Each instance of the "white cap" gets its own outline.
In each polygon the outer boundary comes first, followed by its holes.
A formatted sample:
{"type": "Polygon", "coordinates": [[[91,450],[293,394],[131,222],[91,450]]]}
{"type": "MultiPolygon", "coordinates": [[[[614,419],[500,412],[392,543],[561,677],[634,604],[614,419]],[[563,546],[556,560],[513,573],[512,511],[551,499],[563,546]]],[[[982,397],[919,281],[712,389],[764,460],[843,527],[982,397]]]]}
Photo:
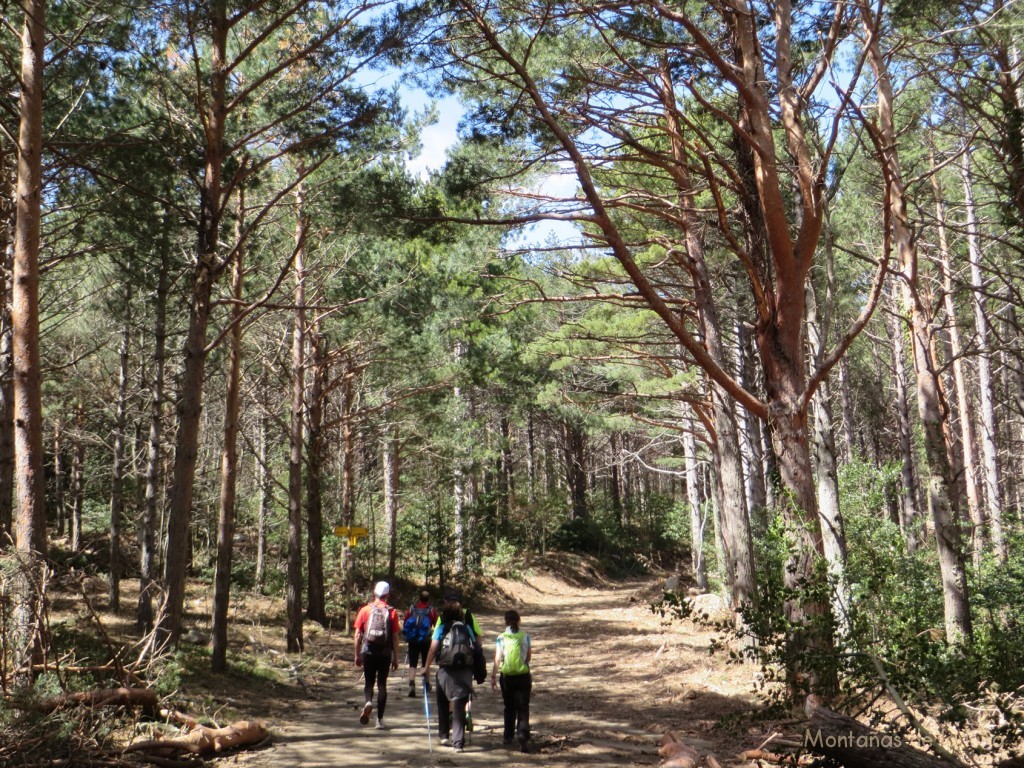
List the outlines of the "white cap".
{"type": "Polygon", "coordinates": [[[379,598],[383,597],[388,595],[390,591],[390,587],[387,581],[379,581],[375,586],[374,591],[374,595],[379,598]]]}

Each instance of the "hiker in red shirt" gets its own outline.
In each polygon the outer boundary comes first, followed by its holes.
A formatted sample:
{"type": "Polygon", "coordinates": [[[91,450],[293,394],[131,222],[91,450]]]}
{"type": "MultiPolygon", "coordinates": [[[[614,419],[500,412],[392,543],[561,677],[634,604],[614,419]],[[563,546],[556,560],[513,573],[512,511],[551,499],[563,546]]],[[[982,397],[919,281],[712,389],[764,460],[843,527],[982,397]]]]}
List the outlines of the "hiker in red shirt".
{"type": "Polygon", "coordinates": [[[355,621],[354,654],[356,667],[363,667],[365,703],[360,716],[360,723],[367,724],[373,708],[372,697],[375,682],[378,690],[376,729],[384,730],[383,718],[387,701],[387,679],[390,671],[398,669],[400,623],[397,611],[388,604],[390,589],[388,582],[380,581],[374,587],[375,600],[359,609],[355,621]]]}

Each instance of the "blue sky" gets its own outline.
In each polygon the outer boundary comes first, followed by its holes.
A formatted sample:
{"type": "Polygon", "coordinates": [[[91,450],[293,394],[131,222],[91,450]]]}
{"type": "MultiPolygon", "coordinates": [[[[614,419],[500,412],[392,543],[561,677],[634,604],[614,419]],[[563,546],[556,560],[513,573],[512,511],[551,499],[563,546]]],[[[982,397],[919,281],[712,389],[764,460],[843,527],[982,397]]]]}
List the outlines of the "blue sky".
{"type": "MultiPolygon", "coordinates": [[[[411,113],[422,112],[434,104],[437,116],[436,121],[422,130],[420,152],[408,158],[406,165],[410,172],[422,178],[430,172],[442,168],[447,159],[447,151],[458,142],[458,126],[466,111],[456,97],[432,98],[422,90],[414,87],[406,87],[400,75],[387,75],[382,80],[398,81],[400,94],[404,105],[411,113]]],[[[567,222],[542,222],[524,228],[508,240],[509,247],[528,248],[533,245],[539,246],[550,245],[552,241],[568,245],[580,242],[579,232],[575,225],[567,222]]],[[[574,195],[578,183],[574,174],[569,172],[546,177],[535,191],[555,197],[565,197],[574,195]]]]}

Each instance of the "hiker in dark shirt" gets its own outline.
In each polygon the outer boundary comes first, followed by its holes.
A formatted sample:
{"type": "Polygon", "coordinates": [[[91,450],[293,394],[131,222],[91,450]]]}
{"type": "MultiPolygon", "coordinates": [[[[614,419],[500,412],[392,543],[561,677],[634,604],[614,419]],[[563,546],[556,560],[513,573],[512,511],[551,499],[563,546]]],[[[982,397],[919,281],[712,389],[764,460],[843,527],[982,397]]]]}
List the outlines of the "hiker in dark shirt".
{"type": "Polygon", "coordinates": [[[455,595],[447,595],[441,615],[441,621],[435,628],[425,667],[424,674],[428,676],[432,665],[436,660],[439,668],[436,677],[437,691],[438,728],[442,746],[452,746],[456,752],[462,752],[465,746],[466,706],[472,693],[473,677],[473,646],[478,644],[475,633],[465,622],[465,615],[460,603],[455,595]],[[452,709],[449,713],[449,701],[452,709]]]}

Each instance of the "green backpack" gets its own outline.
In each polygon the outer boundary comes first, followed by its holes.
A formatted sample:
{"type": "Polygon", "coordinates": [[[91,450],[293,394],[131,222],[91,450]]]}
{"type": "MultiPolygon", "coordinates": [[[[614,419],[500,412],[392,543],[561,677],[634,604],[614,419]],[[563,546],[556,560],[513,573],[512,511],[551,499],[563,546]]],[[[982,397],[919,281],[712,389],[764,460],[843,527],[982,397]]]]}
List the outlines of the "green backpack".
{"type": "Polygon", "coordinates": [[[512,633],[506,630],[499,637],[501,641],[502,655],[501,674],[507,676],[517,676],[529,673],[530,670],[525,657],[524,646],[526,639],[526,633],[522,631],[512,633]]]}

